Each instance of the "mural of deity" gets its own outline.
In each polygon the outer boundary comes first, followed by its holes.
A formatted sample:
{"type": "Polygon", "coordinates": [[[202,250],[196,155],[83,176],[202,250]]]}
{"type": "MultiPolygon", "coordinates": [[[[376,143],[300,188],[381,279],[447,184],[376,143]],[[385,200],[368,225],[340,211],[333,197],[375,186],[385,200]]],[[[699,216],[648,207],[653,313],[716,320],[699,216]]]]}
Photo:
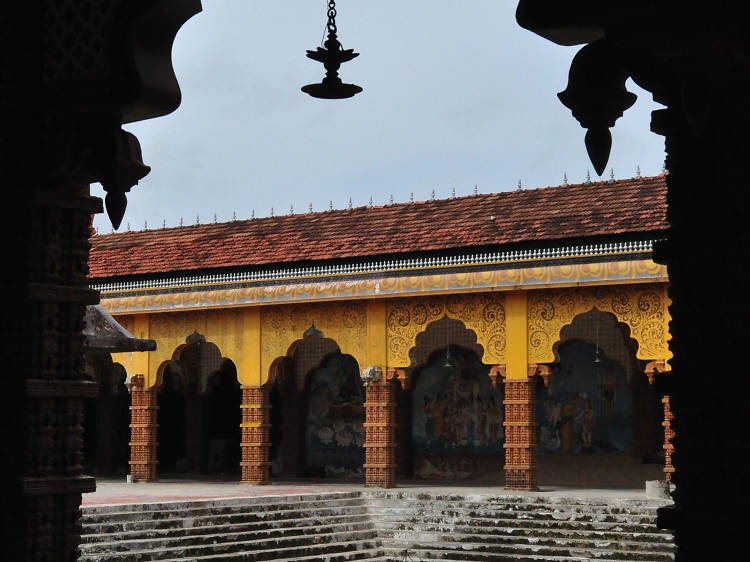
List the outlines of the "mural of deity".
{"type": "Polygon", "coordinates": [[[437,353],[432,360],[417,373],[416,385],[412,397],[412,444],[414,454],[422,456],[457,455],[503,455],[503,432],[502,427],[503,409],[501,392],[494,388],[488,376],[489,366],[482,364],[473,352],[453,346],[450,348],[452,359],[446,367],[446,352],[437,353]]]}
{"type": "Polygon", "coordinates": [[[544,453],[561,452],[573,454],[631,450],[633,441],[632,426],[632,393],[623,366],[599,353],[599,362],[595,362],[596,354],[595,346],[579,340],[573,340],[560,345],[559,350],[560,362],[555,366],[546,389],[540,381],[537,390],[537,418],[539,425],[539,452],[544,453]]]}
{"type": "Polygon", "coordinates": [[[320,367],[311,372],[308,378],[308,382],[305,435],[305,464],[307,474],[319,476],[358,476],[363,474],[365,431],[364,427],[365,409],[364,405],[365,391],[361,380],[357,363],[351,356],[337,354],[332,356],[320,367]]]}

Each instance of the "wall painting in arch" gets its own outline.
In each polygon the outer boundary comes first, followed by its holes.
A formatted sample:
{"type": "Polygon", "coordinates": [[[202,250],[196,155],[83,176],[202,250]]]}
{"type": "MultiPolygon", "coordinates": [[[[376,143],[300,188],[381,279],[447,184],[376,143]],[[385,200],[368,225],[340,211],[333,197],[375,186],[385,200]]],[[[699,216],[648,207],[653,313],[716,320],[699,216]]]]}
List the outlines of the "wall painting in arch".
{"type": "Polygon", "coordinates": [[[364,425],[365,417],[365,393],[364,386],[360,377],[358,364],[351,356],[338,353],[332,356],[320,367],[312,371],[308,377],[305,436],[305,460],[306,474],[315,476],[351,477],[363,475],[365,431],[364,425]]]}
{"type": "Polygon", "coordinates": [[[416,383],[412,396],[412,449],[415,475],[422,478],[448,479],[467,478],[477,473],[486,465],[481,457],[500,457],[504,456],[502,423],[503,417],[502,391],[493,387],[489,375],[490,366],[482,364],[474,352],[451,345],[448,356],[445,349],[435,353],[428,363],[416,373],[416,383]]]}
{"type": "Polygon", "coordinates": [[[536,388],[539,453],[583,454],[632,450],[633,444],[632,415],[632,393],[622,365],[599,352],[599,363],[595,362],[597,353],[595,346],[580,340],[572,340],[559,346],[559,362],[553,365],[548,387],[544,387],[540,379],[536,388]]]}

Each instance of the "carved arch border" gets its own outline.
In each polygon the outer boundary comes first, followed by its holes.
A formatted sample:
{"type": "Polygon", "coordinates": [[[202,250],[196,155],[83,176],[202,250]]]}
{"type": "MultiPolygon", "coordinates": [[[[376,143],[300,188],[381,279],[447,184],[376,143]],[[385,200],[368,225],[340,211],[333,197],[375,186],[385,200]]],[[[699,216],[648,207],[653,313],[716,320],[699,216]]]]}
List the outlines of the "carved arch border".
{"type": "Polygon", "coordinates": [[[530,291],[528,299],[528,363],[550,363],[555,361],[554,346],[560,338],[562,328],[570,324],[577,315],[596,309],[613,314],[617,320],[630,328],[630,337],[638,343],[636,358],[645,360],[668,359],[672,356],[667,344],[670,338],[668,328],[670,317],[668,310],[669,300],[666,285],[623,285],[568,289],[553,289],[530,291]]]}
{"type": "Polygon", "coordinates": [[[480,292],[424,297],[398,298],[388,302],[386,310],[386,335],[388,368],[408,368],[411,362],[409,351],[416,346],[416,337],[426,329],[429,324],[444,317],[460,321],[477,335],[477,343],[485,350],[481,360],[484,364],[504,364],[506,343],[505,295],[501,292],[480,292]]]}
{"type": "Polygon", "coordinates": [[[271,306],[261,308],[261,358],[260,363],[262,384],[266,384],[273,364],[279,358],[287,355],[298,340],[302,340],[306,331],[314,325],[324,338],[333,340],[338,346],[341,353],[351,355],[361,367],[365,363],[367,336],[367,314],[365,304],[361,301],[343,301],[330,303],[271,306]]]}

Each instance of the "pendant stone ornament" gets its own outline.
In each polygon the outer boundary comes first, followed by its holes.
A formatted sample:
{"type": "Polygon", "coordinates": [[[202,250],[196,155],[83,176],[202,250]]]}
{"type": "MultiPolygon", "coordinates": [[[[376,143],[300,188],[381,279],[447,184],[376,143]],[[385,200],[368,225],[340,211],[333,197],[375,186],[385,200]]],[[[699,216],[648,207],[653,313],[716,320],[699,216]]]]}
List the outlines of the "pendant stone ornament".
{"type": "Polygon", "coordinates": [[[331,0],[328,4],[328,20],[327,25],[328,37],[324,44],[325,48],[318,47],[315,51],[307,50],[307,57],[322,63],[326,70],[326,75],[320,83],[310,84],[302,87],[301,90],[313,97],[325,99],[342,99],[351,97],[362,91],[361,87],[356,85],[343,83],[338,74],[338,70],[341,64],[359,56],[359,52],[354,54],[353,49],[344,50],[337,38],[337,29],[335,21],[336,12],[335,1],[331,0]]]}

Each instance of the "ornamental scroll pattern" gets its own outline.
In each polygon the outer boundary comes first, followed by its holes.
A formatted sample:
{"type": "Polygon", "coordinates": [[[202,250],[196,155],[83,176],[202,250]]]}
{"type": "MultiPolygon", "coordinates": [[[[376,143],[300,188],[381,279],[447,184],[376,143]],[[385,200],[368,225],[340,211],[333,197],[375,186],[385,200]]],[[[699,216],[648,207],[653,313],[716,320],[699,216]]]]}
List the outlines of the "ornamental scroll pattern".
{"type": "Polygon", "coordinates": [[[667,343],[670,338],[668,331],[669,314],[667,309],[669,302],[666,285],[625,285],[570,289],[554,289],[529,292],[528,313],[528,363],[547,363],[555,361],[553,346],[560,338],[561,329],[572,322],[574,316],[595,309],[614,314],[618,321],[630,326],[630,336],[638,342],[637,358],[646,360],[671,358],[667,343]]]}
{"type": "Polygon", "coordinates": [[[286,355],[294,342],[303,338],[304,334],[314,323],[316,328],[322,332],[324,337],[334,340],[342,353],[352,355],[362,368],[365,359],[366,339],[366,307],[362,301],[345,301],[329,303],[290,305],[261,308],[261,372],[262,380],[266,380],[269,375],[271,364],[275,359],[286,355]]]}
{"type": "Polygon", "coordinates": [[[504,294],[499,292],[487,292],[485,293],[469,293],[419,298],[402,298],[389,301],[387,308],[387,358],[389,367],[408,367],[410,363],[409,350],[416,345],[416,336],[425,330],[429,324],[446,316],[461,321],[477,334],[477,342],[484,350],[482,362],[486,364],[505,364],[506,331],[504,294]]]}
{"type": "Polygon", "coordinates": [[[227,309],[184,312],[175,312],[150,315],[150,338],[157,341],[157,351],[151,352],[150,364],[151,374],[150,382],[154,384],[156,371],[162,363],[171,359],[178,347],[185,343],[187,337],[194,332],[198,332],[205,337],[207,342],[215,344],[224,358],[230,359],[239,367],[242,361],[243,315],[241,309],[227,309]]]}

